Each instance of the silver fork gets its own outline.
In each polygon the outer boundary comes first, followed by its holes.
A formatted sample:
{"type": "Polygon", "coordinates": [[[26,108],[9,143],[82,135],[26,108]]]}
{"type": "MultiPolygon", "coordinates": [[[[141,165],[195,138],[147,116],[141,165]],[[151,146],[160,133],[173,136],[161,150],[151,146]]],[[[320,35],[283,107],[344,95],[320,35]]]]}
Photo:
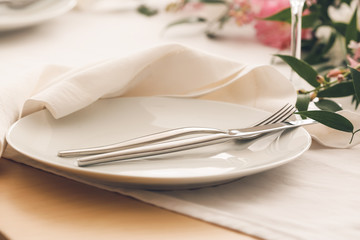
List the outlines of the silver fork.
{"type": "MultiPolygon", "coordinates": [[[[179,128],[165,131],[121,142],[109,145],[79,149],[63,150],[58,152],[58,156],[63,157],[74,157],[88,155],[100,154],[117,151],[134,147],[138,147],[171,139],[177,138],[181,136],[196,134],[207,134],[226,133],[226,131],[218,129],[213,128],[195,127],[182,127],[184,128],[179,128]]],[[[257,126],[280,122],[283,122],[291,116],[295,110],[294,106],[287,103],[281,108],[270,116],[254,125],[253,126],[257,126]]]]}

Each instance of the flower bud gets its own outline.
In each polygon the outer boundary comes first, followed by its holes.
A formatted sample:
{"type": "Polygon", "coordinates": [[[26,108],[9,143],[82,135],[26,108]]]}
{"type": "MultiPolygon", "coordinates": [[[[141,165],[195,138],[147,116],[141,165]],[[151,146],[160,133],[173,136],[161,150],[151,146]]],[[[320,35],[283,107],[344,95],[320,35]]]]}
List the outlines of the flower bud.
{"type": "Polygon", "coordinates": [[[310,96],[310,101],[314,100],[317,96],[317,92],[313,92],[310,96]]]}
{"type": "Polygon", "coordinates": [[[317,75],[316,80],[317,82],[321,84],[325,83],[325,80],[323,76],[319,75],[317,75]]]}
{"type": "Polygon", "coordinates": [[[329,71],[327,75],[328,78],[335,77],[337,77],[340,73],[341,75],[343,71],[339,69],[333,69],[329,71]]]}
{"type": "Polygon", "coordinates": [[[345,80],[345,78],[343,74],[340,74],[337,76],[337,80],[339,83],[345,80]]]}
{"type": "Polygon", "coordinates": [[[301,94],[305,94],[307,92],[303,89],[300,89],[296,91],[298,92],[296,93],[301,94]]]}

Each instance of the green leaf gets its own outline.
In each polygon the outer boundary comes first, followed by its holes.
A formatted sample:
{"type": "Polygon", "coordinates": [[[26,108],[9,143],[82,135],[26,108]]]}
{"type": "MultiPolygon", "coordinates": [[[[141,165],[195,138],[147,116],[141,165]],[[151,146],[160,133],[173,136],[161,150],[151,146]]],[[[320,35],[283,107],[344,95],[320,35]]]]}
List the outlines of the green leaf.
{"type": "Polygon", "coordinates": [[[172,22],[165,27],[165,29],[178,25],[185,24],[190,24],[206,22],[208,20],[202,17],[187,17],[189,18],[185,18],[172,22]]]}
{"type": "Polygon", "coordinates": [[[158,12],[158,10],[153,8],[151,8],[145,5],[140,5],[137,9],[137,10],[139,13],[149,17],[152,16],[156,15],[158,12]]]}
{"type": "Polygon", "coordinates": [[[227,12],[226,14],[225,14],[219,18],[218,22],[219,24],[219,29],[222,29],[226,22],[228,22],[231,18],[228,14],[227,12]]]}
{"type": "Polygon", "coordinates": [[[345,36],[346,32],[347,24],[345,23],[339,22],[335,22],[337,23],[333,23],[333,26],[337,32],[343,36],[345,36]]]}
{"type": "Polygon", "coordinates": [[[317,73],[309,64],[304,61],[298,59],[294,57],[285,55],[281,55],[277,54],[276,56],[280,57],[283,61],[284,61],[301,77],[314,87],[318,87],[320,85],[317,81],[316,79],[318,74],[317,73]]]}
{"type": "Polygon", "coordinates": [[[323,50],[323,54],[325,54],[329,52],[329,51],[333,46],[336,40],[337,34],[335,33],[331,33],[331,35],[330,35],[328,43],[326,44],[324,49],[323,50]]]}
{"type": "Polygon", "coordinates": [[[342,108],[335,102],[331,100],[327,99],[320,99],[319,101],[315,102],[315,104],[319,109],[332,112],[336,112],[342,110],[342,108]]]}
{"type": "Polygon", "coordinates": [[[298,111],[306,111],[308,108],[308,106],[310,102],[310,95],[308,94],[298,94],[296,103],[296,107],[298,111]]]}
{"type": "MultiPolygon", "coordinates": [[[[283,10],[274,14],[268,17],[264,18],[264,20],[273,21],[277,21],[291,23],[291,8],[287,8],[283,10]]],[[[303,16],[302,19],[302,28],[312,28],[318,20],[319,16],[317,13],[312,13],[314,12],[311,13],[303,16]]]]}
{"type": "Polygon", "coordinates": [[[226,6],[227,2],[224,0],[200,0],[199,2],[210,4],[225,4],[226,6]]]}
{"type": "Polygon", "coordinates": [[[346,43],[346,47],[349,54],[351,50],[351,49],[348,48],[348,44],[349,44],[351,40],[353,40],[357,42],[358,37],[357,26],[357,9],[356,9],[348,25],[347,26],[345,35],[346,43]]]}
{"type": "MultiPolygon", "coordinates": [[[[306,111],[308,108],[310,101],[310,95],[308,94],[298,94],[296,103],[296,107],[298,111],[306,111]]],[[[307,117],[300,116],[304,119],[307,117]]]]}
{"type": "Polygon", "coordinates": [[[325,62],[329,60],[329,59],[324,57],[324,53],[323,53],[326,46],[324,43],[317,43],[312,45],[311,50],[308,54],[303,60],[309,64],[313,65],[325,62]]]}
{"type": "Polygon", "coordinates": [[[332,98],[349,96],[354,94],[354,90],[353,83],[351,82],[343,82],[332,86],[324,90],[318,92],[317,96],[320,97],[328,97],[332,98]]]}
{"type": "Polygon", "coordinates": [[[291,23],[291,12],[290,8],[288,8],[268,17],[264,18],[264,20],[272,21],[276,21],[285,22],[291,23]]]}
{"type": "Polygon", "coordinates": [[[335,68],[337,66],[331,65],[325,65],[323,66],[319,66],[321,67],[317,68],[318,73],[325,73],[323,74],[327,73],[326,74],[331,70],[335,68]]]}
{"type": "Polygon", "coordinates": [[[320,17],[324,23],[328,23],[332,21],[331,20],[328,15],[328,7],[334,3],[334,0],[317,0],[317,4],[312,5],[311,8],[312,11],[315,10],[318,12],[320,17]]]}
{"type": "Polygon", "coordinates": [[[310,28],[314,27],[315,23],[316,24],[319,17],[318,14],[307,14],[309,15],[304,15],[302,18],[302,28],[310,28]]]}
{"type": "Polygon", "coordinates": [[[328,42],[317,41],[314,45],[314,42],[311,47],[311,51],[309,53],[303,60],[312,65],[323,63],[329,60],[328,58],[324,57],[334,45],[337,35],[337,34],[333,32],[330,36],[328,42]]]}
{"type": "Polygon", "coordinates": [[[341,115],[333,112],[320,110],[315,110],[311,111],[305,111],[297,112],[294,114],[299,114],[302,116],[304,116],[315,120],[322,124],[334,129],[346,132],[348,132],[352,133],[354,129],[354,127],[352,123],[347,119],[341,115]]]}
{"type": "Polygon", "coordinates": [[[345,3],[349,5],[350,5],[350,4],[352,0],[341,0],[341,2],[345,3]]]}
{"type": "Polygon", "coordinates": [[[357,99],[356,96],[352,96],[352,100],[351,103],[354,104],[355,104],[355,109],[357,109],[360,103],[357,99]]]}
{"type": "Polygon", "coordinates": [[[302,50],[308,51],[311,50],[313,46],[313,45],[318,41],[314,38],[310,39],[303,39],[301,42],[301,46],[302,50]]]}
{"type": "Polygon", "coordinates": [[[353,81],[353,85],[356,99],[357,99],[357,102],[360,102],[360,73],[359,71],[355,69],[350,67],[350,69],[353,81]]]}
{"type": "Polygon", "coordinates": [[[218,38],[218,35],[214,32],[210,31],[206,31],[205,33],[208,38],[210,39],[214,39],[218,38]]]}

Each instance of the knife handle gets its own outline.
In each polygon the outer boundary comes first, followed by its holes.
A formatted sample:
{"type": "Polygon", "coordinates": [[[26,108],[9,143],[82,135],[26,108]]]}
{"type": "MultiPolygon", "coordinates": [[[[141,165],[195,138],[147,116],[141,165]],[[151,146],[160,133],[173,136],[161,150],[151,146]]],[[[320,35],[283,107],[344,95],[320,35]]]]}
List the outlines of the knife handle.
{"type": "Polygon", "coordinates": [[[65,150],[59,151],[58,154],[59,157],[75,157],[87,155],[101,154],[105,153],[118,151],[129,148],[134,147],[139,147],[143,145],[147,145],[183,136],[195,134],[209,134],[226,133],[222,130],[214,128],[198,127],[184,127],[182,128],[172,129],[140,137],[117,143],[108,145],[86,148],[65,150]]]}
{"type": "Polygon", "coordinates": [[[113,161],[126,160],[137,158],[152,156],[180,151],[192,149],[219,143],[222,143],[233,139],[233,136],[229,135],[226,133],[216,133],[214,134],[208,135],[178,140],[137,147],[106,153],[83,157],[77,159],[78,166],[82,167],[95,164],[111,162],[113,161]]]}

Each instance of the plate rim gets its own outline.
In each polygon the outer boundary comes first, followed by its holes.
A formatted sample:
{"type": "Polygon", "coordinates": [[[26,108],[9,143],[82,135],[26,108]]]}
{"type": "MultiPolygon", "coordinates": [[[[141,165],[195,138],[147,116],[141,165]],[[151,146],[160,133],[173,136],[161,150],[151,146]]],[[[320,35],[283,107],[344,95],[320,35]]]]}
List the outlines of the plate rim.
{"type": "Polygon", "coordinates": [[[52,4],[50,5],[57,4],[60,6],[62,6],[55,10],[51,10],[51,14],[47,13],[46,14],[46,9],[42,9],[41,11],[37,11],[32,14],[31,15],[31,16],[22,17],[18,19],[12,18],[0,18],[0,32],[5,31],[9,31],[28,27],[33,26],[40,24],[44,22],[60,16],[64,14],[69,11],[75,7],[77,3],[76,0],[59,0],[61,1],[56,1],[52,4]]]}

